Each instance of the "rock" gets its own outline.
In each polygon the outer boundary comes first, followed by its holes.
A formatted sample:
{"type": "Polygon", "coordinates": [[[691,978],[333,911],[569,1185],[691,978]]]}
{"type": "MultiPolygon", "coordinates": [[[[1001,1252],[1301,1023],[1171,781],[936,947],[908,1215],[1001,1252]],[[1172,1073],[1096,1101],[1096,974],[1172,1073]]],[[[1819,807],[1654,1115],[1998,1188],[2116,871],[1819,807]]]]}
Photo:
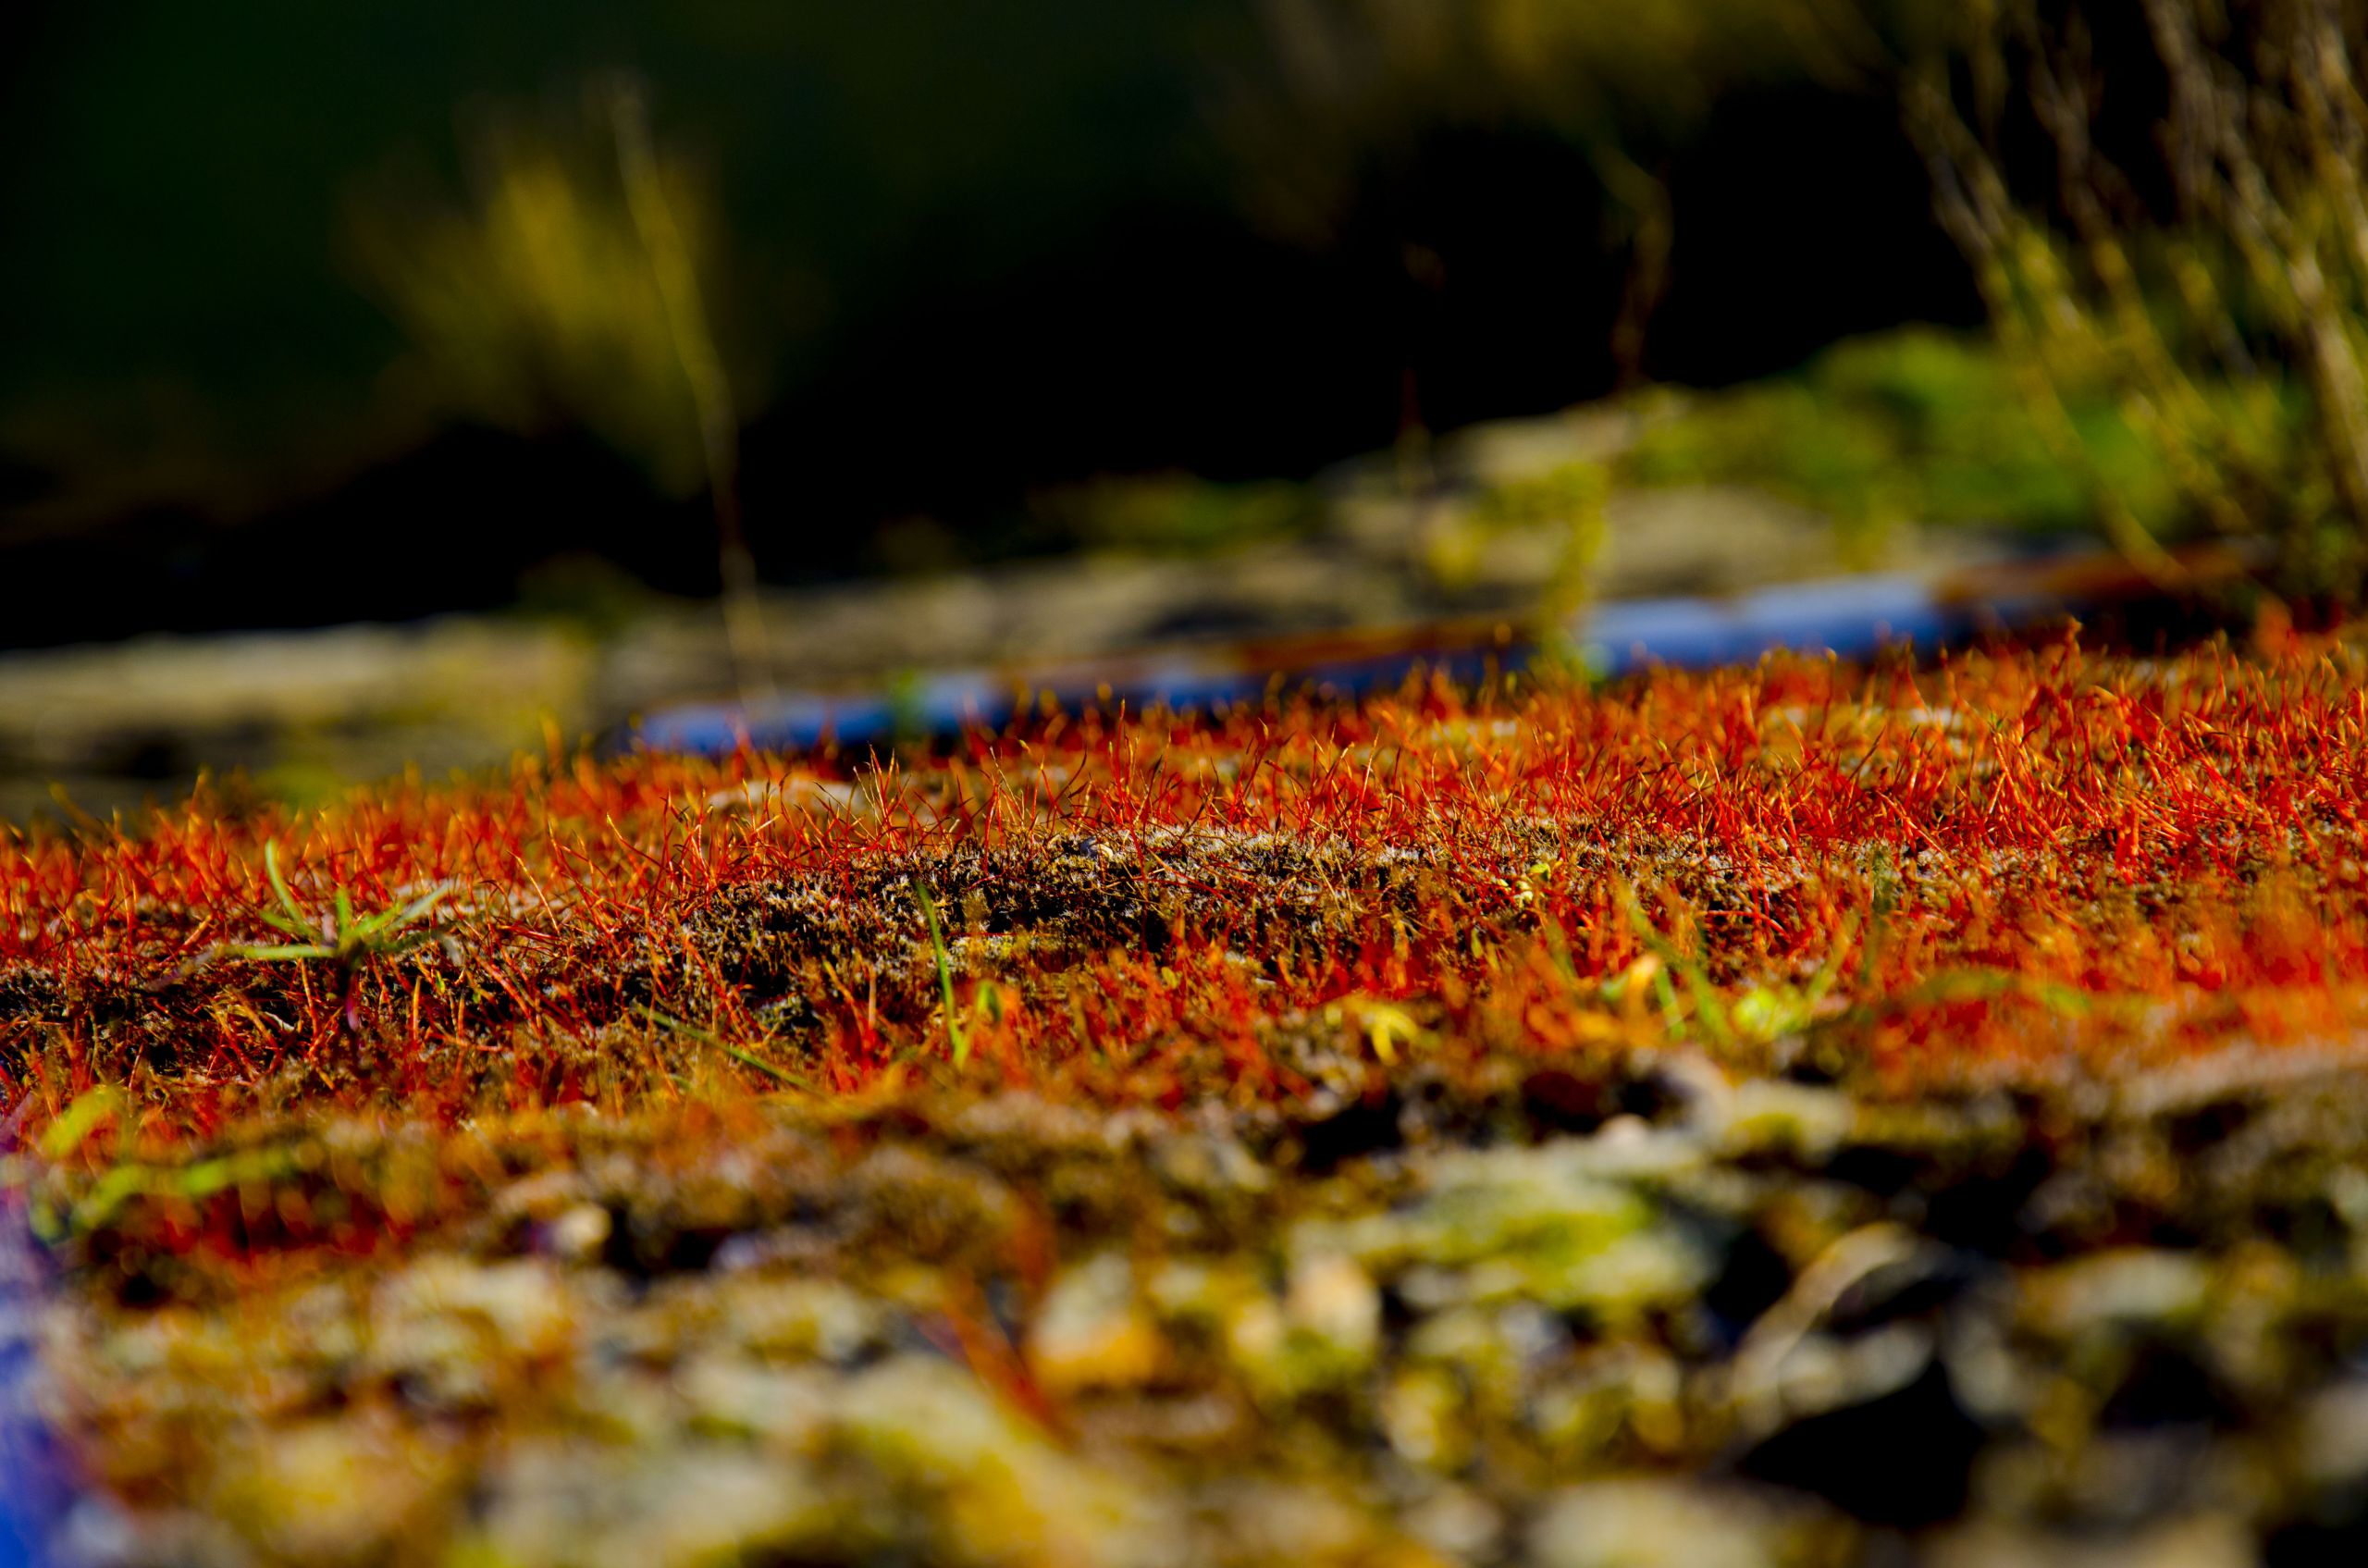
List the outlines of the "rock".
{"type": "Polygon", "coordinates": [[[2175,1329],[2189,1327],[2209,1303],[2213,1280],[2207,1262],[2191,1253],[2143,1249],[2126,1249],[2097,1253],[2042,1269],[2024,1271],[2020,1283],[2024,1301],[2023,1320],[2033,1330],[2059,1342],[2109,1331],[2175,1329]]]}
{"type": "Polygon", "coordinates": [[[2223,1515],[2208,1514],[2194,1518],[2173,1520],[2114,1538],[2091,1538],[1984,1522],[1942,1533],[1930,1543],[1922,1560],[1930,1568],[2251,1568],[2258,1560],[2251,1536],[2238,1522],[2223,1515]]]}
{"type": "Polygon", "coordinates": [[[1159,1491],[1137,1486],[1054,1445],[1043,1432],[990,1397],[976,1380],[941,1360],[900,1355],[847,1380],[839,1405],[838,1442],[919,1515],[905,1529],[922,1560],[953,1563],[1167,1564],[1178,1562],[1180,1523],[1159,1491]]]}
{"type": "Polygon", "coordinates": [[[263,1435],[222,1468],[210,1506],[235,1532],[256,1544],[273,1561],[293,1564],[367,1563],[388,1558],[413,1525],[431,1516],[454,1478],[457,1453],[389,1418],[316,1420],[263,1435]]]}
{"type": "Polygon", "coordinates": [[[1560,1140],[1532,1149],[1506,1149],[1449,1155],[1428,1165],[1424,1194],[1410,1208],[1341,1223],[1310,1222],[1295,1233],[1294,1251],[1336,1245],[1384,1278],[1415,1269],[1424,1271],[1409,1287],[1427,1303],[1529,1301],[1557,1311],[1583,1310],[1608,1323],[1625,1322],[1654,1306],[1688,1297],[1710,1277],[1712,1262],[1699,1240],[1663,1219],[1653,1202],[1633,1189],[1594,1174],[1598,1154],[1589,1140],[1560,1140]]]}
{"type": "Polygon", "coordinates": [[[574,1344],[575,1324],[555,1267],[547,1260],[533,1257],[482,1265],[454,1255],[426,1258],[385,1282],[372,1305],[369,1359],[378,1374],[396,1383],[413,1403],[439,1411],[482,1408],[495,1403],[518,1370],[558,1362],[574,1344]]]}
{"type": "Polygon", "coordinates": [[[1560,1468],[1594,1469],[1603,1465],[1671,1457],[1684,1452],[1689,1437],[1684,1371],[1675,1359],[1649,1344],[1616,1341],[1584,1350],[1563,1372],[1542,1384],[1530,1399],[1530,1426],[1549,1459],[1560,1468]]]}
{"type": "Polygon", "coordinates": [[[1548,1500],[1527,1535],[1527,1562],[1536,1568],[1776,1568],[1782,1561],[1772,1517],[1750,1501],[1695,1484],[1659,1478],[1610,1478],[1569,1488],[1548,1500]]]}
{"type": "Polygon", "coordinates": [[[1228,1359],[1253,1394],[1266,1402],[1285,1402],[1359,1380],[1372,1368],[1380,1347],[1380,1299],[1371,1278],[1351,1257],[1319,1249],[1293,1265],[1285,1295],[1278,1301],[1239,1270],[1171,1273],[1159,1292],[1172,1313],[1214,1320],[1221,1329],[1228,1359]]]}
{"type": "Polygon", "coordinates": [[[1754,1323],[1723,1374],[1733,1417],[1746,1435],[1763,1437],[1787,1423],[1888,1394],[1915,1377],[1934,1355],[1934,1327],[1880,1312],[1880,1303],[1912,1290],[1927,1271],[1944,1267],[1948,1255],[1893,1225],[1879,1224],[1860,1228],[1833,1241],[1802,1271],[1790,1290],[1754,1323]]]}
{"type": "Polygon", "coordinates": [[[1400,1522],[1411,1537],[1452,1562],[1471,1562],[1493,1560],[1507,1527],[1503,1511],[1474,1488],[1449,1485],[1437,1488],[1402,1512],[1400,1522]]]}
{"type": "Polygon", "coordinates": [[[613,1220],[608,1210],[594,1204],[577,1204],[565,1210],[548,1228],[548,1248],[554,1256],[570,1263],[584,1264],[595,1261],[602,1254],[611,1232],[613,1220]]]}
{"type": "Polygon", "coordinates": [[[1176,1543],[1176,1568],[1211,1564],[1215,1568],[1448,1568],[1437,1554],[1417,1539],[1400,1531],[1352,1493],[1319,1483],[1278,1481],[1241,1475],[1217,1483],[1194,1498],[1198,1538],[1176,1543]]]}
{"type": "Polygon", "coordinates": [[[2297,1416],[2293,1441],[2298,1465],[2298,1477],[2312,1487],[2327,1489],[2360,1488],[2368,1492],[2368,1374],[2357,1372],[2305,1400],[2297,1416]]]}
{"type": "Polygon", "coordinates": [[[758,1275],[734,1279],[722,1291],[724,1326],[731,1338],[758,1355],[813,1359],[842,1365],[888,1342],[889,1317],[878,1302],[838,1281],[758,1275]]]}
{"type": "Polygon", "coordinates": [[[1838,1090],[1773,1079],[1753,1079],[1737,1085],[1725,1103],[1723,1126],[1720,1130],[1720,1144],[1728,1154],[1780,1154],[1812,1167],[1824,1165],[1851,1131],[1855,1114],[1849,1098],[1838,1090]]]}
{"type": "Polygon", "coordinates": [[[1288,1283],[1283,1310],[1293,1329],[1313,1339],[1344,1362],[1369,1364],[1380,1346],[1381,1310],[1378,1293],[1371,1278],[1354,1259],[1340,1253],[1325,1252],[1303,1256],[1293,1264],[1288,1283]]]}
{"type": "Polygon", "coordinates": [[[1039,1308],[1027,1340],[1027,1356],[1032,1375],[1049,1392],[1067,1394],[1089,1389],[1123,1389],[1142,1386],[1158,1377],[1167,1361],[1167,1347],[1155,1323],[1139,1301],[1132,1265],[1123,1253],[1104,1253],[1066,1271],[1054,1283],[1039,1308]]]}
{"type": "Polygon", "coordinates": [[[772,1366],[743,1357],[703,1353],[677,1369],[672,1381],[675,1391],[688,1410],[690,1426],[702,1435],[757,1439],[777,1451],[805,1454],[816,1451],[831,1429],[838,1384],[831,1375],[818,1368],[772,1366]]]}
{"type": "Polygon", "coordinates": [[[1407,1333],[1403,1348],[1404,1360],[1416,1364],[1436,1366],[1452,1372],[1474,1420],[1502,1421],[1517,1417],[1546,1366],[1568,1351],[1571,1336],[1560,1318],[1532,1303],[1484,1306],[1458,1305],[1424,1317],[1407,1333]]]}
{"type": "Polygon", "coordinates": [[[487,1497],[475,1527],[460,1540],[449,1560],[456,1568],[705,1568],[722,1562],[796,1558],[808,1552],[845,1557],[877,1542],[805,1470],[734,1446],[702,1442],[647,1455],[565,1443],[535,1443],[514,1450],[488,1466],[481,1483],[487,1497]]]}
{"type": "Polygon", "coordinates": [[[1441,1367],[1410,1368],[1392,1378],[1380,1399],[1377,1412],[1383,1435],[1392,1450],[1410,1465],[1452,1475],[1462,1469],[1471,1454],[1470,1426],[1463,1418],[1464,1393],[1455,1376],[1441,1367]]]}
{"type": "MultiPolygon", "coordinates": [[[[1942,1363],[1927,1359],[1920,1372],[1904,1383],[1854,1399],[1847,1394],[1848,1375],[1835,1380],[1839,1399],[1819,1413],[1791,1422],[1752,1446],[1739,1459],[1742,1474],[1817,1493],[1862,1521],[1914,1528],[1954,1518],[1966,1508],[1973,1465],[1987,1435],[1958,1401],[1942,1363]]],[[[1887,1381],[1896,1368],[1885,1364],[1871,1382],[1887,1381]]],[[[1866,1377],[1863,1365],[1851,1373],[1866,1377]]]]}

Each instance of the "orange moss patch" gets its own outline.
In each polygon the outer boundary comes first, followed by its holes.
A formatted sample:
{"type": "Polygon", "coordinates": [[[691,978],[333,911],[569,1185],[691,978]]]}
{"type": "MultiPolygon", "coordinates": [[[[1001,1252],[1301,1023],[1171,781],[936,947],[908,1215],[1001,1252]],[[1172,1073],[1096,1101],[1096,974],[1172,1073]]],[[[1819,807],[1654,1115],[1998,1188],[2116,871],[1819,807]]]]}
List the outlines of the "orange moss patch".
{"type": "Polygon", "coordinates": [[[2352,1044],[2368,1005],[2368,856],[2361,843],[2368,674],[2350,651],[2130,662],[2062,645],[1917,669],[1780,660],[1748,671],[1657,674],[1599,691],[1530,684],[1474,695],[1434,685],[1351,707],[1311,698],[1208,718],[1055,717],[882,766],[837,756],[524,759],[498,782],[392,784],[306,817],[230,812],[207,797],[121,829],[0,843],[0,1087],[35,1134],[103,1083],[135,1111],[86,1130],[92,1161],[291,1113],[392,1111],[434,1121],[585,1100],[612,1110],[752,1091],[826,1100],[934,1086],[1022,1086],[1097,1106],[1294,1103],[1360,1075],[1478,1072],[1498,1055],[1585,1057],[1685,1036],[1745,1068],[1802,1065],[1891,1085],[2147,1064],[2227,1045],[2352,1044]],[[357,920],[442,888],[425,945],[399,957],[271,960],[265,846],[274,843],[298,905],[330,927],[341,895],[357,920]],[[918,887],[942,910],[956,1005],[947,1017],[918,887]]]}
{"type": "Polygon", "coordinates": [[[2331,1407],[2368,1352],[2367,876],[2361,839],[2368,666],[2349,650],[2132,663],[2063,646],[1916,669],[1789,661],[1711,674],[1286,705],[1202,719],[1054,718],[878,769],[836,757],[523,760],[504,781],[391,787],[297,821],[198,802],[130,830],[0,846],[0,1106],[38,1149],[0,1167],[59,1270],[37,1321],[60,1439],[143,1561],[857,1561],[1305,1563],[1508,1559],[1523,1522],[1539,1562],[1640,1509],[1765,1562],[1854,1562],[1878,1526],[2115,1533],[2189,1513],[2205,1475],[2235,1541],[2321,1517],[2331,1407]],[[2131,1500],[2130,1422],[2165,1460],[2131,1500]],[[396,939],[371,919],[439,894],[396,939]]]}

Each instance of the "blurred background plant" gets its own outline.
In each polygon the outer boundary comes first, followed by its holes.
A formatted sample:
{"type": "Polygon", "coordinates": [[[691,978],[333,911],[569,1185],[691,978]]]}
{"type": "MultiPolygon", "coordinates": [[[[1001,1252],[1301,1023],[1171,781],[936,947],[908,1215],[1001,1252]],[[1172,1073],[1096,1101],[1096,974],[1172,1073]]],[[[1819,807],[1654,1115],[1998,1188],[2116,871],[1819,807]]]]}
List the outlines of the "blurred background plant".
{"type": "MultiPolygon", "coordinates": [[[[1215,118],[1241,172],[1245,207],[1261,228],[1314,250],[1338,245],[1355,231],[1374,189],[1404,188],[1443,137],[1507,143],[1537,137],[1575,154],[1512,198],[1579,215],[1618,279],[1601,337],[1615,388],[1645,384],[1654,317],[1670,292],[1680,235],[1678,169],[1700,180],[1699,154],[1717,113],[1750,100],[1883,101],[1897,60],[1932,35],[1923,7],[1883,0],[1671,0],[1644,6],[1587,0],[1257,0],[1264,48],[1226,78],[1215,118]]],[[[1552,522],[1567,531],[1539,605],[1549,623],[1584,603],[1606,527],[1605,500],[1614,483],[1751,482],[1833,512],[1860,557],[1879,549],[1884,525],[1912,503],[1906,474],[1923,455],[1912,438],[1875,426],[1888,413],[1825,406],[1826,388],[1795,379],[1767,395],[1747,391],[1646,424],[1649,446],[1612,465],[1583,454],[1506,483],[1484,485],[1454,517],[1425,529],[1424,566],[1450,586],[1474,577],[1501,537],[1552,522]]],[[[1431,377],[1413,354],[1403,366],[1397,463],[1401,488],[1416,494],[1431,487],[1431,377]]],[[[1454,244],[1434,241],[1417,207],[1394,215],[1408,292],[1439,302],[1465,282],[1454,244]]],[[[1848,270],[1830,234],[1807,225],[1758,239],[1805,269],[1848,270]]],[[[1779,263],[1766,303],[1772,316],[1812,293],[1779,263]]],[[[1778,178],[1794,197],[1851,166],[1788,167],[1778,178]]]]}
{"type": "Polygon", "coordinates": [[[1974,265],[1999,343],[2060,460],[2083,477],[2094,511],[2127,553],[2167,577],[2161,488],[2176,495],[2177,523],[2225,537],[2265,540],[2275,554],[2276,584],[2290,595],[2356,604],[2368,571],[2368,108],[2361,93],[2368,10],[2359,0],[2140,0],[2124,4],[1992,0],[1966,8],[1954,51],[1926,59],[1906,80],[1908,123],[1930,163],[1940,215],[1974,265]],[[2121,425],[2113,444],[2134,466],[2097,461],[2095,403],[2109,397],[2121,425]],[[2152,469],[2154,494],[2132,483],[2152,469]]]}
{"type": "MultiPolygon", "coordinates": [[[[1268,228],[1316,245],[1336,241],[1364,182],[1393,162],[1404,163],[1444,126],[1497,132],[1522,126],[1548,130],[1578,150],[1592,188],[1561,191],[1560,198],[1599,212],[1603,245],[1622,259],[1625,275],[1609,349],[1623,380],[1643,375],[1646,326],[1667,289],[1675,223],[1667,171],[1721,100],[1751,89],[1808,82],[1833,93],[1862,91],[1880,80],[1890,51],[1876,16],[1850,0],[1668,0],[1646,6],[1594,0],[1259,0],[1267,48],[1252,67],[1235,74],[1219,116],[1240,156],[1251,211],[1268,228]]],[[[1438,288],[1445,261],[1431,248],[1410,241],[1405,264],[1417,283],[1438,288]]]]}
{"type": "MultiPolygon", "coordinates": [[[[668,492],[696,494],[706,481],[692,382],[683,374],[660,278],[633,215],[608,102],[589,90],[571,113],[529,114],[509,105],[480,105],[464,117],[461,141],[466,191],[458,201],[440,189],[401,188],[385,177],[350,205],[348,251],[359,279],[403,329],[410,349],[390,373],[450,414],[531,435],[577,424],[637,460],[668,492]]],[[[714,213],[682,161],[668,158],[655,173],[689,265],[714,269],[714,213]]]]}
{"type": "Polygon", "coordinates": [[[1121,549],[1154,554],[1202,555],[1248,543],[1300,537],[1315,530],[1323,521],[1321,500],[1306,486],[1276,480],[1226,484],[1209,483],[1180,472],[1136,476],[1106,476],[1046,491],[1033,500],[1034,518],[1057,547],[1086,549],[1121,549]]]}
{"type": "Polygon", "coordinates": [[[1561,627],[1594,595],[1593,574],[1606,529],[1605,509],[1613,476],[1606,463],[1574,457],[1535,474],[1507,478],[1478,488],[1459,525],[1434,529],[1426,539],[1425,568],[1447,586],[1457,587],[1477,575],[1486,557],[1502,548],[1501,541],[1527,531],[1560,536],[1548,567],[1539,577],[1532,622],[1540,630],[1561,627]]]}
{"type": "Polygon", "coordinates": [[[665,493],[709,496],[715,522],[719,585],[736,684],[746,696],[762,685],[765,663],[761,612],[739,506],[736,400],[711,327],[708,302],[722,271],[721,227],[712,200],[684,157],[655,145],[642,85],[616,74],[587,81],[574,115],[530,117],[497,108],[481,108],[463,133],[468,198],[457,206],[436,197],[379,191],[352,207],[350,251],[363,280],[404,327],[413,350],[393,374],[410,380],[419,402],[528,437],[580,426],[641,464],[665,493]]]}
{"type": "Polygon", "coordinates": [[[2016,370],[1985,336],[1918,327],[1845,341],[1819,354],[1798,371],[1731,389],[1688,394],[1651,388],[1634,399],[1643,416],[1638,440],[1617,466],[1621,481],[1636,485],[1745,484],[1765,488],[1829,516],[1841,532],[1844,553],[1862,562],[1873,558],[1902,525],[2006,526],[2038,538],[2078,535],[2093,526],[2099,495],[2108,496],[2152,538],[2177,532],[2183,516],[2179,494],[2151,447],[2125,419],[2111,387],[2093,375],[2064,385],[2052,405],[2054,422],[2036,412],[2016,370]]]}
{"type": "Polygon", "coordinates": [[[2209,536],[2256,541],[2286,595],[2356,604],[2363,587],[2361,0],[908,0],[894,7],[359,0],[335,14],[224,13],[129,0],[104,14],[56,5],[0,21],[0,574],[18,588],[0,646],[0,778],[168,781],[231,762],[316,788],[417,758],[478,758],[558,713],[572,726],[765,684],[1437,618],[1554,621],[1589,597],[1726,593],[1862,566],[1924,568],[2103,535],[2168,581],[2171,546],[2209,536]],[[92,648],[162,631],[220,639],[222,659],[92,648]],[[220,633],[318,627],[306,657],[220,633]],[[499,710],[454,728],[452,688],[500,690],[499,710]]]}
{"type": "Polygon", "coordinates": [[[8,633],[20,645],[504,607],[556,558],[589,555],[666,594],[713,594],[716,554],[694,519],[710,494],[740,496],[754,571],[786,585],[1060,549],[1120,523],[1045,525],[1046,496],[1184,473],[1220,486],[1298,481],[1398,438],[1565,406],[1636,378],[1716,385],[1782,371],[1837,338],[1918,319],[1970,323],[1979,301],[1937,226],[1867,31],[1838,0],[1688,0],[1626,9],[1551,0],[1460,6],[1375,0],[1019,0],[991,9],[929,0],[886,8],[413,4],[366,0],[332,17],[234,12],[201,20],[159,0],[133,0],[104,17],[57,4],[16,13],[0,94],[0,557],[37,592],[8,633]],[[654,167],[723,367],[703,415],[618,162],[617,123],[574,91],[613,61],[648,83],[654,167]],[[727,425],[734,454],[730,492],[703,479],[727,425]]]}

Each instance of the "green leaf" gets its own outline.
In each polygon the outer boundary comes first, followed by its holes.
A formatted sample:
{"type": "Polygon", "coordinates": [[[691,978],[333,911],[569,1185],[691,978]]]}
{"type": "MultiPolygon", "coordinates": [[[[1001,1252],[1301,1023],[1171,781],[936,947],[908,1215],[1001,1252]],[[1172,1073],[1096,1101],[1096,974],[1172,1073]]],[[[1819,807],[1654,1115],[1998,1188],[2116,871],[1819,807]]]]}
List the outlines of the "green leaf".
{"type": "Polygon", "coordinates": [[[230,1158],[218,1156],[195,1162],[174,1170],[165,1178],[163,1185],[178,1196],[195,1201],[210,1196],[237,1183],[248,1174],[230,1158]]]}
{"type": "Polygon", "coordinates": [[[341,944],[349,949],[370,945],[393,921],[396,911],[389,908],[342,928],[340,933],[341,944]]]}
{"type": "Polygon", "coordinates": [[[265,848],[265,859],[267,877],[290,920],[304,924],[308,930],[312,928],[302,908],[298,906],[282,876],[277,862],[276,841],[266,841],[265,848]]]}
{"type": "Polygon", "coordinates": [[[316,943],[243,946],[238,950],[240,957],[253,961],[271,961],[337,958],[339,955],[337,949],[316,943]]]}
{"type": "Polygon", "coordinates": [[[77,1233],[87,1234],[105,1225],[131,1199],[149,1191],[153,1173],[149,1167],[134,1162],[113,1167],[93,1187],[89,1195],[74,1209],[72,1223],[77,1233]]]}
{"type": "MultiPolygon", "coordinates": [[[[1681,953],[1674,945],[1656,929],[1638,904],[1630,903],[1632,925],[1649,951],[1661,959],[1665,970],[1676,972],[1684,982],[1695,1007],[1695,1016],[1713,1043],[1724,1046],[1734,1043],[1734,1032],[1724,1006],[1703,964],[1681,953]]],[[[1664,978],[1661,982],[1665,1010],[1669,1010],[1674,1000],[1664,978]]]]}
{"type": "Polygon", "coordinates": [[[394,923],[399,928],[410,925],[426,915],[438,904],[450,890],[439,885],[403,907],[394,923]]]}
{"type": "Polygon", "coordinates": [[[427,939],[426,933],[417,934],[396,945],[386,945],[381,941],[387,933],[400,932],[421,919],[443,897],[448,890],[440,887],[401,907],[393,907],[365,918],[352,927],[350,945],[368,945],[383,953],[403,951],[427,939]]]}
{"type": "Polygon", "coordinates": [[[947,950],[934,907],[925,885],[917,877],[912,883],[929,930],[955,1063],[957,1068],[966,1065],[968,1053],[968,1039],[957,1014],[947,950]]]}
{"type": "Polygon", "coordinates": [[[740,1064],[760,1072],[785,1085],[804,1089],[808,1084],[800,1077],[725,1041],[710,1030],[702,1029],[646,1005],[640,1005],[635,1009],[647,1019],[721,1051],[740,1064]]]}
{"type": "Polygon", "coordinates": [[[121,1093],[111,1085],[101,1084],[80,1095],[43,1134],[37,1146],[44,1159],[59,1160],[77,1150],[100,1125],[113,1118],[122,1103],[121,1093]]]}

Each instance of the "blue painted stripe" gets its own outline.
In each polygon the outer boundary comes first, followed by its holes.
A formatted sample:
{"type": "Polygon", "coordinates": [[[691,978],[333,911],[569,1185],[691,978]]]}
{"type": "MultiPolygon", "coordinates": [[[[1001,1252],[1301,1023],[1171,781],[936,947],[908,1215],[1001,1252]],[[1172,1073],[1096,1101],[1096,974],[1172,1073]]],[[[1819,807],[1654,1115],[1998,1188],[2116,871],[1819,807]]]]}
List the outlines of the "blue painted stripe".
{"type": "MultiPolygon", "coordinates": [[[[1494,668],[1517,669],[1538,655],[1542,644],[1478,623],[1206,648],[1181,648],[1006,670],[958,669],[919,677],[895,696],[791,694],[751,704],[705,704],[666,709],[648,717],[629,735],[628,743],[661,752],[725,754],[745,744],[765,750],[802,750],[827,743],[864,749],[914,733],[946,735],[972,725],[1002,726],[1037,695],[1048,693],[1067,708],[1093,704],[1182,710],[1260,700],[1277,681],[1354,696],[1393,687],[1416,669],[1439,670],[1461,681],[1477,681],[1494,668]]],[[[1610,675],[1657,664],[1696,668],[1750,661],[1778,650],[1858,658],[1904,640],[1928,649],[1959,644],[1987,627],[2011,628],[2095,602],[2150,591],[2112,556],[2083,554],[1955,573],[1861,574],[1770,586],[1726,598],[1684,597],[1613,601],[1594,607],[1563,628],[1559,642],[1580,648],[1592,666],[1610,675]]]]}

